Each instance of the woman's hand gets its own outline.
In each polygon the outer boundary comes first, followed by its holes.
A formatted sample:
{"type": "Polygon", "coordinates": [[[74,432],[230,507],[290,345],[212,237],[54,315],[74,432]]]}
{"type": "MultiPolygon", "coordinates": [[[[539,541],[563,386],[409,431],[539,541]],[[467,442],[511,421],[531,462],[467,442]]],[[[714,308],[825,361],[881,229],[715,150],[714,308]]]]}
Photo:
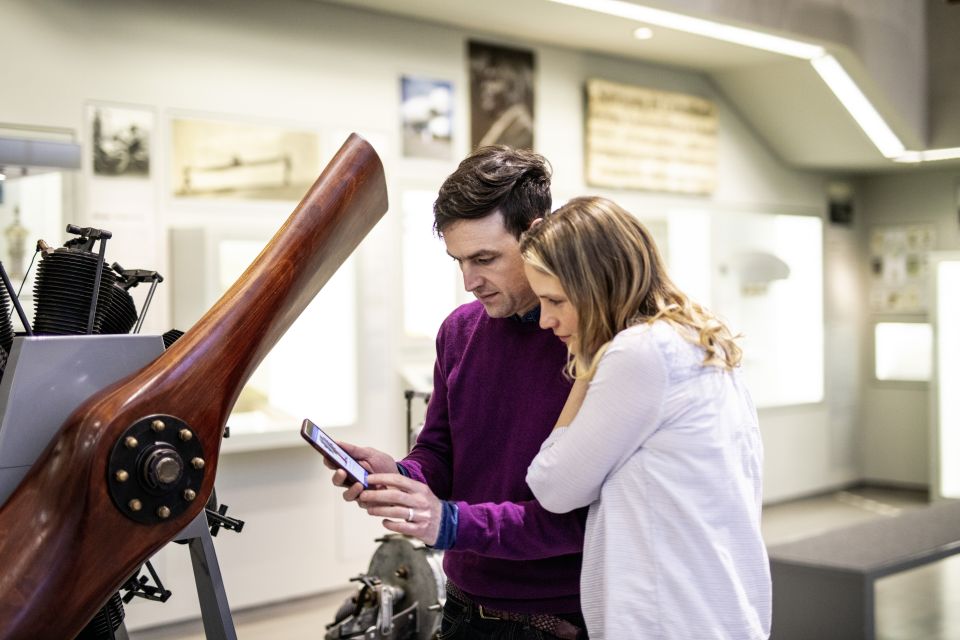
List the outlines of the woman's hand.
{"type": "Polygon", "coordinates": [[[577,378],[575,381],[555,426],[555,427],[564,427],[569,426],[577,414],[582,404],[589,385],[589,380],[577,378]]]}

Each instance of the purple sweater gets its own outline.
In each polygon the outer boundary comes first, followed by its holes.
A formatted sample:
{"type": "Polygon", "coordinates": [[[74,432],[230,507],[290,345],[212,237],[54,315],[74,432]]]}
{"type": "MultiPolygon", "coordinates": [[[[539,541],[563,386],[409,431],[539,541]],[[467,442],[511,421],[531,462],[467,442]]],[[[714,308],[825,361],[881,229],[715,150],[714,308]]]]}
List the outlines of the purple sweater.
{"type": "Polygon", "coordinates": [[[540,329],[536,323],[522,323],[513,318],[497,319],[488,317],[479,301],[458,307],[444,322],[438,334],[434,386],[423,429],[412,452],[401,462],[412,478],[425,482],[439,498],[455,501],[460,511],[455,546],[444,553],[444,569],[448,578],[483,605],[502,610],[531,613],[570,613],[579,611],[579,581],[586,510],[560,515],[546,512],[534,498],[525,481],[526,470],[556,422],[571,387],[562,372],[566,359],[566,348],[551,332],[540,329]]]}

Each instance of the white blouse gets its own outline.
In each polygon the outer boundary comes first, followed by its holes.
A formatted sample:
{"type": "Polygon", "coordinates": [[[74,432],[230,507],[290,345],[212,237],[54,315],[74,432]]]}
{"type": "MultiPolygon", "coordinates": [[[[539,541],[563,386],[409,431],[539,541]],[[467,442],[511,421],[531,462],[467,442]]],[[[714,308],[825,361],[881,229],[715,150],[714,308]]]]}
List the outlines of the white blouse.
{"type": "Polygon", "coordinates": [[[560,513],[589,505],[581,582],[581,602],[591,640],[677,639],[762,639],[770,635],[771,587],[768,561],[760,529],[762,448],[755,408],[738,372],[703,365],[704,351],[684,338],[667,322],[631,327],[617,335],[602,358],[579,412],[569,427],[555,429],[529,467],[526,479],[535,496],[547,510],[560,513]]]}

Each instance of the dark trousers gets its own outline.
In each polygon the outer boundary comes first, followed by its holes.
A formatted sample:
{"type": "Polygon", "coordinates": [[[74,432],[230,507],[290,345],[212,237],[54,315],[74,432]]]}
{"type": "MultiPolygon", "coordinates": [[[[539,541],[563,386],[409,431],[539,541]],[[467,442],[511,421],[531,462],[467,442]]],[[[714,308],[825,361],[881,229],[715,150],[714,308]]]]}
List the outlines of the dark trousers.
{"type": "MultiPolygon", "coordinates": [[[[472,604],[462,602],[448,592],[443,609],[440,631],[437,636],[438,640],[553,640],[558,637],[540,629],[532,627],[527,622],[511,620],[490,619],[483,617],[479,608],[472,604]]],[[[586,629],[582,617],[578,615],[564,615],[563,618],[582,629],[586,629]]],[[[587,639],[584,631],[581,637],[587,639]]]]}

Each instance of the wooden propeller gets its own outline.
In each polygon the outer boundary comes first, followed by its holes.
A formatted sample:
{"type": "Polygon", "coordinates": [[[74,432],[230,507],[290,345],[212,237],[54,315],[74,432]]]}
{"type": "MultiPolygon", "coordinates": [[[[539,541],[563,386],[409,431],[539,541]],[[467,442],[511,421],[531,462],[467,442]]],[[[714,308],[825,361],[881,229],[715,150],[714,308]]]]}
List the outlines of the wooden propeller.
{"type": "Polygon", "coordinates": [[[73,638],[143,562],[174,537],[202,510],[213,488],[223,428],[242,387],[262,359],[386,211],[387,197],[382,164],[369,143],[352,134],[281,228],[247,270],[197,324],[151,364],[86,401],[68,419],[0,511],[0,638],[73,638]],[[162,507],[118,497],[115,489],[146,481],[149,497],[162,507]],[[130,461],[129,478],[121,475],[117,463],[126,470],[130,461]]]}

